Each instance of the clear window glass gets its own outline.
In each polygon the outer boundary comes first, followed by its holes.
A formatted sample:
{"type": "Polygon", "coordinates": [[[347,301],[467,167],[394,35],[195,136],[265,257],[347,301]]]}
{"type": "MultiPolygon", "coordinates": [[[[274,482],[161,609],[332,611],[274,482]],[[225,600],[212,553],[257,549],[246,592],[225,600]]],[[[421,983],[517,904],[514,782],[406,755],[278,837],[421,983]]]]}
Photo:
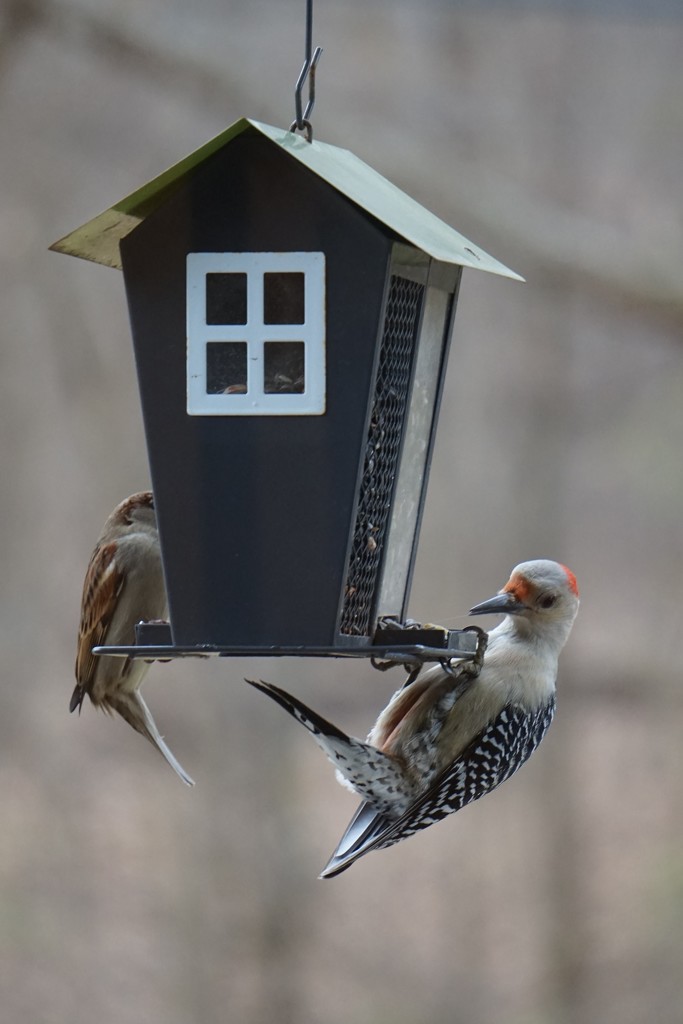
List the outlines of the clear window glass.
{"type": "Polygon", "coordinates": [[[247,392],[247,342],[208,342],[206,346],[206,394],[243,394],[247,392]]]}
{"type": "Polygon", "coordinates": [[[264,292],[264,323],[269,325],[276,324],[303,324],[305,317],[305,281],[304,274],[299,272],[265,272],[263,284],[264,292]]]}
{"type": "Polygon", "coordinates": [[[207,273],[206,278],[206,323],[212,325],[230,324],[243,325],[247,323],[247,273],[207,273]]]}
{"type": "Polygon", "coordinates": [[[270,341],[264,343],[264,393],[269,394],[302,394],[305,390],[305,347],[303,342],[293,342],[270,341]]]}

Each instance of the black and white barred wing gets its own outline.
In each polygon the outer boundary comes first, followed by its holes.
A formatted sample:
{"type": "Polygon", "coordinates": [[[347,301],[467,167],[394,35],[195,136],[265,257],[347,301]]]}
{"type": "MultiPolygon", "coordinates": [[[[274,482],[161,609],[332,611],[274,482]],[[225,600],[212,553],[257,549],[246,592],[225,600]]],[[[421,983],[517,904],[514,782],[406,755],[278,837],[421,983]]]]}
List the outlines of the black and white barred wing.
{"type": "Polygon", "coordinates": [[[378,812],[367,803],[361,805],[344,834],[335,852],[320,876],[327,879],[341,872],[366,853],[388,847],[437,822],[490,792],[510,777],[524,764],[541,742],[552,721],[555,705],[554,698],[533,715],[517,705],[507,706],[478,738],[472,742],[455,762],[441,773],[427,791],[412,804],[400,817],[392,819],[378,812]]]}

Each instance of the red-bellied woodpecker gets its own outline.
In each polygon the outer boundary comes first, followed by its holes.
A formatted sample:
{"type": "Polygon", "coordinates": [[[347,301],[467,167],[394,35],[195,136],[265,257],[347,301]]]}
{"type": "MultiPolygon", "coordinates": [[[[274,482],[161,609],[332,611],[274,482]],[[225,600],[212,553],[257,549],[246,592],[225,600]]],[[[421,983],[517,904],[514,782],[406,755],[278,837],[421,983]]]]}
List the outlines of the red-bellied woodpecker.
{"type": "Polygon", "coordinates": [[[579,606],[577,581],[571,571],[553,560],[524,561],[514,569],[506,586],[494,597],[470,609],[472,615],[504,613],[506,619],[490,633],[481,669],[464,662],[450,672],[439,665],[430,668],[398,690],[377,720],[365,743],[348,736],[295,698],[268,683],[248,681],[275,700],[308,729],[336,768],[339,780],[364,798],[321,876],[326,879],[340,873],[366,853],[393,845],[492,791],[521,767],[541,742],[553,718],[558,656],[568,637],[579,606]]]}

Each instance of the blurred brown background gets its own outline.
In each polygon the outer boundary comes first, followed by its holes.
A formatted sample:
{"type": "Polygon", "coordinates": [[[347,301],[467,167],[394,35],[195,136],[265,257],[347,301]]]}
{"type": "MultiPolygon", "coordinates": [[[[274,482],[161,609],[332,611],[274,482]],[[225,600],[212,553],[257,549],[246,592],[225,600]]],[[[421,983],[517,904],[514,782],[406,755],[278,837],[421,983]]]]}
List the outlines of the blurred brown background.
{"type": "Polygon", "coordinates": [[[114,503],[149,483],[121,274],[47,252],[48,245],[188,153],[243,114],[286,127],[293,116],[293,86],[303,58],[304,0],[0,0],[0,298],[2,456],[0,629],[3,675],[0,697],[0,1018],[4,1024],[291,1024],[639,1024],[683,1021],[682,683],[683,453],[683,16],[677,3],[460,3],[432,0],[316,0],[313,42],[323,44],[314,125],[318,139],[346,146],[527,279],[525,285],[466,271],[410,610],[415,618],[463,625],[470,605],[493,594],[516,562],[533,557],[560,558],[577,573],[583,610],[561,664],[559,713],[548,740],[521,774],[491,797],[392,850],[370,856],[332,883],[315,879],[356,805],[302,729],[241,682],[253,672],[293,690],[341,725],[362,736],[398,681],[357,662],[192,662],[153,666],[144,689],[163,733],[198,785],[188,792],[139,735],[87,707],[80,719],[68,715],[81,583],[93,542],[114,503]]]}

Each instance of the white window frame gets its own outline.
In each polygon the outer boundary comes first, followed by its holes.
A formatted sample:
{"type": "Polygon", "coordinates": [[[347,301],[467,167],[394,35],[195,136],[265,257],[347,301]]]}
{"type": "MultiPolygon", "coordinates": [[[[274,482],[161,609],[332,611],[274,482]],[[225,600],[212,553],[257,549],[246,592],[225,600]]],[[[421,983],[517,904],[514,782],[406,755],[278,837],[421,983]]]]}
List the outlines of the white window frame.
{"type": "Polygon", "coordinates": [[[325,258],[323,252],[273,252],[205,253],[187,254],[187,411],[189,415],[319,415],[325,413],[325,258]],[[206,394],[207,343],[224,341],[245,342],[247,346],[247,392],[242,394],[206,394]],[[243,273],[247,275],[247,323],[239,325],[206,324],[206,275],[210,273],[243,273]],[[263,275],[269,272],[298,272],[304,274],[304,324],[264,324],[263,275]],[[264,393],[264,343],[285,341],[304,342],[304,392],[295,394],[264,393]]]}

